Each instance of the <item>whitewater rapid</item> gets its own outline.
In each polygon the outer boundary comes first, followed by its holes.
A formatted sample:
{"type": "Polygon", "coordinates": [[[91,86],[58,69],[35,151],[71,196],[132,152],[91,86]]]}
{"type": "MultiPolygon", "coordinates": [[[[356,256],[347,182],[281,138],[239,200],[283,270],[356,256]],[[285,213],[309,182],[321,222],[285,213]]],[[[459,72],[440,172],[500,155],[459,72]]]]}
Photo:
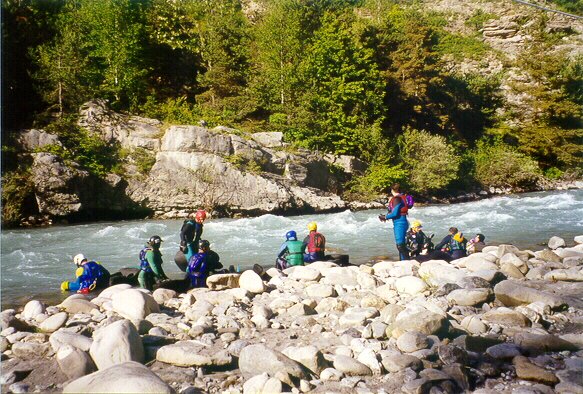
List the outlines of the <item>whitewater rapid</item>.
{"type": "MultiPolygon", "coordinates": [[[[73,280],[74,270],[72,258],[76,253],[84,253],[88,258],[98,260],[113,273],[123,267],[138,267],[138,253],[151,235],[160,235],[164,241],[162,247],[165,271],[176,278],[180,273],[173,261],[179,242],[179,231],[183,220],[142,220],[138,221],[104,222],[23,230],[4,230],[1,235],[1,282],[2,306],[20,305],[30,298],[53,299],[60,296],[59,286],[62,280],[73,280]]],[[[209,240],[213,249],[220,254],[224,266],[234,265],[244,269],[256,264],[271,266],[287,231],[296,230],[301,238],[307,234],[306,224],[314,220],[318,223],[319,229],[327,238],[328,252],[349,254],[351,263],[363,263],[382,257],[397,258],[391,223],[380,223],[377,217],[382,210],[365,211],[285,217],[272,215],[240,219],[210,219],[205,224],[203,238],[209,240]]],[[[409,220],[422,220],[426,234],[435,234],[435,240],[440,240],[451,226],[457,227],[469,237],[478,232],[485,234],[487,244],[513,243],[521,248],[541,249],[551,235],[559,235],[572,244],[573,236],[583,234],[583,189],[566,191],[545,192],[499,197],[472,202],[448,205],[415,206],[410,212],[409,220]]]]}

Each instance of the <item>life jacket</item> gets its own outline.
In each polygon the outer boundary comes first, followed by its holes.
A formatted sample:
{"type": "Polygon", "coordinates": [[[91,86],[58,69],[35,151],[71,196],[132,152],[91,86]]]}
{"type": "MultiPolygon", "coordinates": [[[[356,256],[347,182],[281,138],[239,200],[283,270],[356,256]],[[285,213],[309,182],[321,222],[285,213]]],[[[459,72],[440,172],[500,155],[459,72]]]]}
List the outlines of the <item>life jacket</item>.
{"type": "Polygon", "coordinates": [[[152,248],[146,247],[141,250],[139,254],[140,264],[140,269],[145,272],[148,273],[152,273],[153,271],[148,262],[146,258],[146,256],[147,252],[153,250],[152,248]]]}
{"type": "Polygon", "coordinates": [[[82,265],[83,273],[79,276],[81,276],[80,286],[80,290],[86,289],[91,290],[97,286],[97,285],[101,285],[104,280],[108,280],[109,272],[97,262],[91,261],[82,265]]]}
{"type": "Polygon", "coordinates": [[[456,233],[458,234],[452,235],[450,242],[450,249],[451,251],[458,250],[465,250],[466,248],[463,235],[461,232],[456,233]]]}
{"type": "Polygon", "coordinates": [[[194,287],[206,287],[206,279],[208,275],[207,264],[207,253],[197,253],[191,257],[187,270],[189,276],[191,280],[191,285],[194,287]]]}
{"type": "Polygon", "coordinates": [[[388,209],[391,213],[395,206],[396,206],[400,203],[397,199],[397,198],[401,201],[403,206],[401,207],[400,212],[401,215],[407,215],[410,207],[408,205],[407,199],[407,195],[405,194],[400,194],[392,197],[388,205],[388,209]]]}
{"type": "Polygon", "coordinates": [[[307,244],[307,252],[310,253],[324,252],[325,248],[325,237],[320,233],[315,231],[311,231],[309,235],[309,240],[307,244]]]}
{"type": "Polygon", "coordinates": [[[287,266],[303,265],[303,260],[304,244],[302,241],[294,240],[296,241],[290,240],[291,241],[286,241],[286,245],[288,250],[288,252],[286,256],[287,266]]]}

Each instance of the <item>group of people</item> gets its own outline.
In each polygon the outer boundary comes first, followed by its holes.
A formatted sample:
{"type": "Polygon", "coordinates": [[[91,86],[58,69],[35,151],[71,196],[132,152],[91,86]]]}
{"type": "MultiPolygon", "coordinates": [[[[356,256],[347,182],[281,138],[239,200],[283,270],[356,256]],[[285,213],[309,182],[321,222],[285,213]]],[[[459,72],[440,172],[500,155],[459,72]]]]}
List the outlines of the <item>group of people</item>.
{"type": "Polygon", "coordinates": [[[455,227],[450,227],[448,235],[443,238],[437,245],[433,246],[432,237],[428,237],[422,230],[422,223],[417,220],[412,223],[410,229],[408,229],[409,225],[407,218],[409,209],[413,207],[413,201],[411,197],[401,191],[400,185],[396,183],[391,186],[390,191],[391,196],[387,205],[388,213],[379,215],[379,219],[384,223],[388,220],[392,220],[397,249],[401,260],[412,258],[417,260],[442,259],[449,261],[461,258],[473,253],[480,252],[485,245],[485,235],[478,233],[475,237],[468,241],[460,231],[455,227]]]}
{"type": "MultiPolygon", "coordinates": [[[[387,205],[388,212],[378,216],[382,223],[392,219],[397,250],[402,261],[411,258],[422,262],[431,259],[444,259],[449,261],[463,257],[470,253],[480,252],[485,245],[485,235],[479,234],[468,241],[456,227],[451,227],[448,234],[434,247],[431,238],[424,233],[422,223],[417,220],[412,223],[410,229],[407,216],[414,203],[410,196],[401,192],[400,184],[393,184],[390,189],[390,198],[387,205]]],[[[180,231],[180,249],[187,260],[186,273],[190,288],[205,287],[207,277],[214,272],[219,272],[223,269],[219,255],[210,248],[210,242],[201,238],[207,214],[204,210],[198,210],[193,217],[184,221],[180,231]]],[[[301,242],[295,230],[289,230],[285,236],[286,240],[280,247],[276,260],[276,267],[282,269],[325,259],[326,238],[320,233],[316,222],[310,222],[307,226],[309,233],[301,242]]],[[[98,262],[89,260],[82,254],[78,254],[73,259],[76,266],[76,278],[74,282],[64,281],[61,285],[62,291],[76,291],[80,293],[88,293],[95,289],[103,288],[109,285],[110,273],[98,262]]],[[[140,270],[138,276],[138,282],[141,287],[152,290],[155,283],[168,279],[162,267],[163,262],[160,248],[162,241],[161,236],[153,235],[139,253],[140,270]]]]}

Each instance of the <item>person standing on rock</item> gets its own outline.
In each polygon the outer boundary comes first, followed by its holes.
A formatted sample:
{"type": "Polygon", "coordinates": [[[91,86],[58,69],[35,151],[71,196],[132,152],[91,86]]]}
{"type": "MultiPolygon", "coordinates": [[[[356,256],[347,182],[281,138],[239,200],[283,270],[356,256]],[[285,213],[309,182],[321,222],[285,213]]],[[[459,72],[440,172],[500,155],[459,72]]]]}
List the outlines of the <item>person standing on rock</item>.
{"type": "Polygon", "coordinates": [[[208,240],[199,241],[198,253],[192,256],[186,270],[192,288],[206,287],[206,280],[211,272],[219,270],[223,268],[218,254],[210,249],[210,244],[208,240]]]}
{"type": "Polygon", "coordinates": [[[303,243],[305,244],[307,252],[304,256],[304,262],[309,263],[316,261],[320,261],[324,259],[325,255],[325,244],[326,240],[323,234],[319,233],[317,230],[317,223],[313,221],[308,224],[309,235],[304,239],[303,243]]]}
{"type": "Polygon", "coordinates": [[[198,251],[198,245],[202,235],[203,229],[203,224],[207,216],[206,212],[203,210],[198,210],[194,216],[194,220],[192,219],[185,220],[180,231],[180,240],[181,238],[180,247],[181,251],[185,254],[186,261],[190,261],[190,258],[198,251]]]}
{"type": "Polygon", "coordinates": [[[462,233],[455,227],[451,227],[447,236],[443,238],[441,242],[435,246],[435,250],[447,249],[447,251],[451,256],[453,260],[455,260],[466,256],[466,247],[467,241],[464,237],[462,233]]]}
{"type": "Polygon", "coordinates": [[[77,268],[75,273],[77,278],[75,282],[64,281],[61,285],[61,290],[66,291],[76,291],[79,293],[86,294],[95,289],[105,288],[109,286],[110,273],[98,262],[92,261],[88,261],[86,257],[82,254],[78,254],[74,257],[73,261],[77,268]]]}
{"type": "Polygon", "coordinates": [[[303,241],[297,241],[297,233],[293,230],[291,230],[286,233],[286,241],[281,246],[276,261],[276,268],[282,269],[282,270],[292,266],[304,265],[304,260],[303,258],[306,246],[303,241]]]}
{"type": "Polygon", "coordinates": [[[397,250],[399,251],[400,260],[407,260],[409,257],[409,252],[406,243],[406,235],[408,227],[408,223],[407,216],[409,207],[407,202],[406,195],[401,192],[400,184],[396,183],[390,187],[391,198],[388,205],[388,213],[385,215],[379,215],[379,219],[384,223],[388,220],[392,220],[397,250]]]}
{"type": "Polygon", "coordinates": [[[138,276],[138,280],[141,287],[152,291],[155,280],[157,282],[168,278],[162,268],[162,255],[160,251],[160,248],[162,240],[158,235],[155,235],[150,238],[145,247],[141,250],[139,255],[140,263],[140,272],[138,276]]]}

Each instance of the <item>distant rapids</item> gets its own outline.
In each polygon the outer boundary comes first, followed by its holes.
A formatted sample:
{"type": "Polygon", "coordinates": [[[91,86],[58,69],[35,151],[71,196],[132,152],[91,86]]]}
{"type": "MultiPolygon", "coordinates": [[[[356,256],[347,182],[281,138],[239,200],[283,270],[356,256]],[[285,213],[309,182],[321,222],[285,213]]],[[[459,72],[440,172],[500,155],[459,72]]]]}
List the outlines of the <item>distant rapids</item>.
{"type": "MultiPolygon", "coordinates": [[[[73,255],[83,252],[88,258],[99,261],[113,273],[123,267],[138,267],[138,253],[150,235],[160,235],[164,241],[162,247],[165,271],[171,276],[178,277],[180,272],[174,263],[174,256],[178,248],[181,220],[142,220],[138,221],[105,222],[34,229],[3,231],[1,235],[1,284],[2,308],[22,304],[32,298],[50,300],[62,298],[59,288],[61,281],[74,279],[73,255]]],[[[256,264],[271,266],[287,231],[296,230],[302,239],[307,233],[306,225],[314,219],[318,224],[319,230],[326,236],[328,252],[350,254],[350,263],[359,264],[383,257],[397,259],[391,223],[380,223],[377,217],[381,210],[364,211],[286,217],[270,215],[241,219],[210,219],[205,224],[203,238],[210,241],[213,249],[219,253],[224,266],[239,266],[241,270],[256,264]]],[[[473,202],[448,205],[416,206],[410,211],[409,220],[422,220],[426,234],[434,234],[437,241],[446,235],[448,227],[457,226],[467,237],[479,232],[485,234],[487,244],[512,243],[523,249],[540,249],[553,234],[565,238],[568,244],[573,242],[573,236],[583,234],[583,189],[566,191],[543,192],[493,198],[473,202]]]]}

